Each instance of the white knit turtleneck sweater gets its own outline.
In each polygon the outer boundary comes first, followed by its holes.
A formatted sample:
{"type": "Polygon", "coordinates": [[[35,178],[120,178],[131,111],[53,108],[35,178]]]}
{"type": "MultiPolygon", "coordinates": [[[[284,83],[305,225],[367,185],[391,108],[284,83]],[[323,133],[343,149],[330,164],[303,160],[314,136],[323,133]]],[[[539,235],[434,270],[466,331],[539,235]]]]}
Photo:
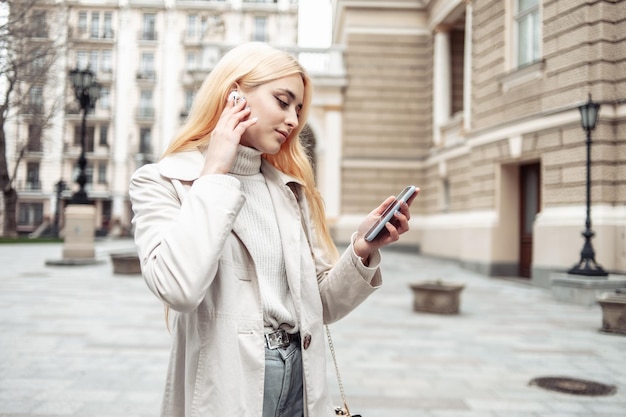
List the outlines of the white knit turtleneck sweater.
{"type": "Polygon", "coordinates": [[[295,318],[295,311],[287,280],[282,245],[274,208],[264,177],[260,170],[261,164],[261,151],[239,145],[236,159],[229,174],[239,180],[245,197],[245,202],[239,213],[237,220],[248,232],[249,236],[253,238],[251,242],[247,242],[249,251],[254,261],[259,284],[264,316],[264,325],[267,332],[282,328],[291,333],[298,331],[295,318]]]}

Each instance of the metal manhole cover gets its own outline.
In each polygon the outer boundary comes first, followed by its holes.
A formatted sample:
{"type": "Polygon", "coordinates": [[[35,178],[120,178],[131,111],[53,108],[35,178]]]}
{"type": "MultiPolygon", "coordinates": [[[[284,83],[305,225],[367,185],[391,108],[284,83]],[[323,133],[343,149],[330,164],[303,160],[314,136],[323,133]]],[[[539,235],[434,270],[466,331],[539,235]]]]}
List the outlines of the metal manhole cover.
{"type": "Polygon", "coordinates": [[[577,395],[596,396],[613,395],[616,391],[616,387],[596,382],[568,377],[542,377],[534,379],[529,382],[529,385],[535,385],[548,390],[577,395]]]}

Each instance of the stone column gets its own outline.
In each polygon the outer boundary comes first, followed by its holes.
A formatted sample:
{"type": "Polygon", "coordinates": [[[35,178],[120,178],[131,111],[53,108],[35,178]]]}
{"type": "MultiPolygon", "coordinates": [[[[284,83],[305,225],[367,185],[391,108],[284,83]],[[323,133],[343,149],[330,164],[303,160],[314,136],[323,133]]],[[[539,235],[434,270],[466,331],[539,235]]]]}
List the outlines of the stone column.
{"type": "Polygon", "coordinates": [[[450,118],[451,108],[451,73],[450,50],[450,39],[449,26],[441,24],[435,28],[434,43],[433,74],[433,141],[436,146],[441,145],[441,141],[440,126],[450,118]]]}
{"type": "Polygon", "coordinates": [[[325,144],[323,158],[323,178],[320,179],[323,184],[322,192],[324,199],[327,218],[332,219],[337,219],[341,213],[341,189],[342,133],[343,129],[342,124],[342,110],[340,106],[334,107],[327,107],[325,113],[326,136],[324,139],[325,144]]]}
{"type": "Polygon", "coordinates": [[[463,92],[463,121],[465,133],[471,129],[471,98],[472,90],[471,86],[472,78],[472,49],[473,15],[472,17],[473,9],[471,0],[466,0],[465,21],[465,32],[464,55],[464,69],[463,92]]]}

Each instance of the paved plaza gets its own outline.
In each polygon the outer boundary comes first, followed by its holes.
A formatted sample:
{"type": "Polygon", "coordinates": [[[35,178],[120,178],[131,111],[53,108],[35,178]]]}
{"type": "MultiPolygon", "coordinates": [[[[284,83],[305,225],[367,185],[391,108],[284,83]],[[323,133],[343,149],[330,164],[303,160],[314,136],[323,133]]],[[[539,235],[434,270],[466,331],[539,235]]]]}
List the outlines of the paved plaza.
{"type": "MultiPolygon", "coordinates": [[[[460,268],[454,263],[418,256],[399,248],[383,249],[384,286],[346,319],[331,326],[340,368],[352,413],[373,417],[626,417],[626,336],[601,332],[601,308],[596,305],[589,307],[555,301],[549,290],[536,288],[522,281],[486,277],[460,268]],[[409,283],[439,278],[464,283],[460,315],[442,315],[413,312],[409,283]],[[605,396],[583,396],[559,393],[528,385],[532,379],[544,376],[560,376],[584,379],[616,386],[616,394],[605,396]]],[[[108,417],[158,417],[171,340],[164,323],[163,307],[150,292],[140,276],[113,274],[109,253],[135,249],[131,240],[105,240],[96,242],[98,264],[90,266],[46,266],[46,261],[61,258],[62,244],[22,244],[0,245],[0,417],[53,416],[108,417]]],[[[330,389],[339,394],[329,353],[328,374],[330,389]]]]}

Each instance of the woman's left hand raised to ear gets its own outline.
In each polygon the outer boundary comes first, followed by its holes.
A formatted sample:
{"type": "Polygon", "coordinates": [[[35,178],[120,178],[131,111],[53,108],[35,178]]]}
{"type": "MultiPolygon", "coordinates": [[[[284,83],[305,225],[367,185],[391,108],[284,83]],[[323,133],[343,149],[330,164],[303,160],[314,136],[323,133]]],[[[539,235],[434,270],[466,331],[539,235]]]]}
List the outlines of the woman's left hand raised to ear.
{"type": "Polygon", "coordinates": [[[205,158],[205,163],[202,171],[202,175],[213,174],[225,174],[231,169],[235,160],[237,152],[237,147],[246,129],[256,123],[256,118],[248,119],[250,112],[250,108],[246,106],[246,101],[244,97],[238,102],[231,98],[223,111],[214,129],[210,134],[210,140],[207,152],[205,158]]]}

